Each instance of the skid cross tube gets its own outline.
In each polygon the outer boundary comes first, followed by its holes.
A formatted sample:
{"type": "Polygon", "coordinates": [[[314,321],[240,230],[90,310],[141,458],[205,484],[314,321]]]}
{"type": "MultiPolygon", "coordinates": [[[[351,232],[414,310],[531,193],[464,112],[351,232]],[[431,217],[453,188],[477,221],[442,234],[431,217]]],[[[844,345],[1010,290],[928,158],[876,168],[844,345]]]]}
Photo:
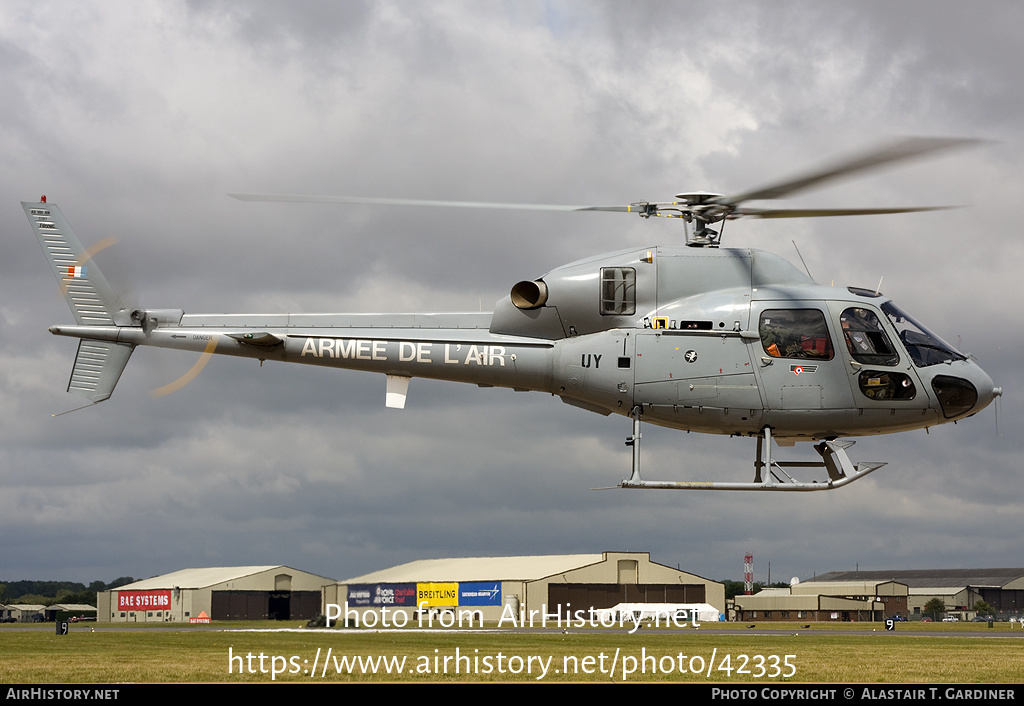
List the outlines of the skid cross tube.
{"type": "Polygon", "coordinates": [[[626,439],[626,445],[632,446],[632,471],[630,477],[619,484],[619,488],[634,489],[723,490],[770,491],[806,492],[835,489],[849,484],[884,466],[885,462],[863,462],[854,466],[845,450],[854,445],[854,441],[825,440],[815,445],[815,449],[822,457],[822,461],[773,461],[771,454],[771,428],[766,426],[757,437],[757,457],[754,463],[755,472],[753,482],[645,481],[640,474],[640,418],[643,410],[637,405],[631,413],[634,434],[626,439]],[[827,480],[802,481],[793,477],[787,470],[797,468],[824,468],[829,476],[827,480]]]}

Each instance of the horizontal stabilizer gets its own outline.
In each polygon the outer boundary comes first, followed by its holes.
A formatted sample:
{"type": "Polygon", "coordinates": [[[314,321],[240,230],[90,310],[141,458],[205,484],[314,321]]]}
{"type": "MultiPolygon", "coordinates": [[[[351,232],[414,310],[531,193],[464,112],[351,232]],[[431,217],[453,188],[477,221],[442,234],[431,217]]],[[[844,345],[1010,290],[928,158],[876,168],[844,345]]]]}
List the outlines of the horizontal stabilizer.
{"type": "Polygon", "coordinates": [[[132,345],[121,343],[83,339],[79,343],[79,347],[67,391],[84,397],[94,404],[109,399],[134,349],[132,345]]]}

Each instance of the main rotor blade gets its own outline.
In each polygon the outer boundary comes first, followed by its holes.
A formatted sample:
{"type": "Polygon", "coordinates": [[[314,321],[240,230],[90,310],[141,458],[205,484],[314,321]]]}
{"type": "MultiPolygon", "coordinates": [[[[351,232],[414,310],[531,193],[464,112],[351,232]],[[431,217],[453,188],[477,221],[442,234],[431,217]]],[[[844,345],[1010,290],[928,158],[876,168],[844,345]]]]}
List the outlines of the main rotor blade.
{"type": "Polygon", "coordinates": [[[305,195],[250,194],[227,194],[233,198],[245,201],[270,202],[337,203],[362,204],[384,206],[421,206],[492,209],[549,211],[582,211],[637,212],[638,208],[629,206],[592,206],[510,203],[504,202],[483,202],[361,197],[305,195]]]}
{"type": "Polygon", "coordinates": [[[946,210],[960,207],[957,206],[938,206],[934,207],[879,208],[847,209],[766,209],[738,208],[730,216],[743,216],[757,218],[797,218],[843,216],[892,214],[946,210]]]}
{"type": "Polygon", "coordinates": [[[749,191],[716,199],[715,203],[726,205],[735,205],[748,200],[769,199],[780,198],[846,175],[942,150],[979,142],[978,140],[958,138],[928,138],[912,137],[898,140],[882,147],[806,174],[780,182],[749,191]]]}

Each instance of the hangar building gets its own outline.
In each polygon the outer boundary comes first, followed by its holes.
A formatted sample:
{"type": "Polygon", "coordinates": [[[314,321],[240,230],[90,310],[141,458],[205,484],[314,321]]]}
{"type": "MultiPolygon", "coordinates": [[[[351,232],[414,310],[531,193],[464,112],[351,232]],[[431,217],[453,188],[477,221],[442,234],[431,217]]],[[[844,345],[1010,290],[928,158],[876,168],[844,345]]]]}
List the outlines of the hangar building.
{"type": "Polygon", "coordinates": [[[650,561],[650,553],[605,552],[597,554],[434,559],[416,561],[360,576],[327,586],[323,590],[323,614],[330,616],[329,605],[345,606],[360,613],[375,610],[404,613],[410,621],[424,608],[442,613],[478,611],[484,621],[497,621],[504,615],[522,615],[521,611],[564,615],[594,609],[610,608],[622,603],[711,604],[720,614],[725,611],[724,584],[650,561]]]}
{"type": "Polygon", "coordinates": [[[941,598],[947,607],[946,614],[957,616],[961,620],[968,620],[975,616],[974,604],[983,600],[991,606],[996,614],[1006,617],[1020,615],[1024,608],[1024,568],[989,568],[985,569],[945,569],[833,572],[817,577],[814,581],[833,581],[856,580],[877,582],[887,580],[898,581],[909,586],[909,598],[906,612],[903,616],[911,619],[923,617],[924,605],[933,598],[941,598]]]}
{"type": "Polygon", "coordinates": [[[97,594],[97,622],[182,622],[197,621],[203,614],[213,620],[293,620],[313,618],[320,612],[321,587],[334,582],[330,579],[280,565],[274,566],[224,567],[187,569],[136,582],[97,594]]]}
{"type": "Polygon", "coordinates": [[[733,618],[737,620],[796,620],[849,622],[878,621],[895,614],[906,618],[909,592],[906,584],[890,580],[829,580],[825,577],[819,577],[814,580],[795,584],[787,588],[767,588],[753,595],[738,595],[733,600],[734,609],[733,618]]]}
{"type": "Polygon", "coordinates": [[[1024,568],[998,568],[994,569],[942,569],[920,570],[844,571],[830,572],[786,588],[765,589],[751,596],[736,596],[733,602],[735,620],[802,620],[875,621],[894,616],[910,620],[924,618],[924,605],[933,598],[941,598],[947,607],[945,615],[968,621],[976,615],[974,605],[983,599],[991,606],[995,614],[1003,617],[1016,616],[1024,612],[1024,568]]]}
{"type": "Polygon", "coordinates": [[[22,623],[37,622],[44,620],[44,612],[47,607],[40,604],[12,604],[10,605],[0,605],[0,620],[22,623]]]}

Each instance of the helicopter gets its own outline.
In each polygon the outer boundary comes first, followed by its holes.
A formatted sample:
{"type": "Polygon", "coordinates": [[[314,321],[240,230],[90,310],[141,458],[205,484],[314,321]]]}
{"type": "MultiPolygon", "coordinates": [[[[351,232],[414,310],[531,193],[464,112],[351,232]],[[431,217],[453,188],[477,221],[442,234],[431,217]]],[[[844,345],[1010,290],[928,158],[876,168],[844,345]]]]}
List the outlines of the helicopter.
{"type": "Polygon", "coordinates": [[[777,199],[841,176],[973,142],[947,138],[906,138],[790,179],[732,195],[695,191],[677,194],[674,201],[605,206],[455,202],[383,198],[230,194],[243,201],[258,201],[617,212],[680,219],[693,226],[684,245],[631,248],[578,260],[514,285],[489,313],[187,314],[181,309],[147,309],[126,307],[91,259],[97,248],[85,250],[57,206],[45,200],[21,203],[77,323],[49,327],[52,334],[81,339],[67,390],[93,404],[109,399],[136,346],[150,346],[257,359],[375,372],[385,376],[385,406],[404,409],[411,378],[420,377],[548,393],[569,404],[602,415],[617,414],[631,418],[631,474],[613,488],[814,492],[841,488],[887,464],[880,462],[852,462],[847,451],[857,437],[909,431],[964,419],[987,407],[1002,392],[974,360],[938,337],[875,289],[823,286],[782,257],[761,250],[720,248],[721,232],[710,226],[743,217],[784,218],[907,213],[945,207],[845,209],[768,209],[743,206],[746,201],[777,199]],[[752,481],[651,481],[640,476],[641,422],[686,431],[756,439],[752,481]],[[772,441],[782,448],[810,441],[821,460],[795,461],[773,458],[772,441]],[[816,469],[816,478],[801,481],[796,469],[816,469]]]}

